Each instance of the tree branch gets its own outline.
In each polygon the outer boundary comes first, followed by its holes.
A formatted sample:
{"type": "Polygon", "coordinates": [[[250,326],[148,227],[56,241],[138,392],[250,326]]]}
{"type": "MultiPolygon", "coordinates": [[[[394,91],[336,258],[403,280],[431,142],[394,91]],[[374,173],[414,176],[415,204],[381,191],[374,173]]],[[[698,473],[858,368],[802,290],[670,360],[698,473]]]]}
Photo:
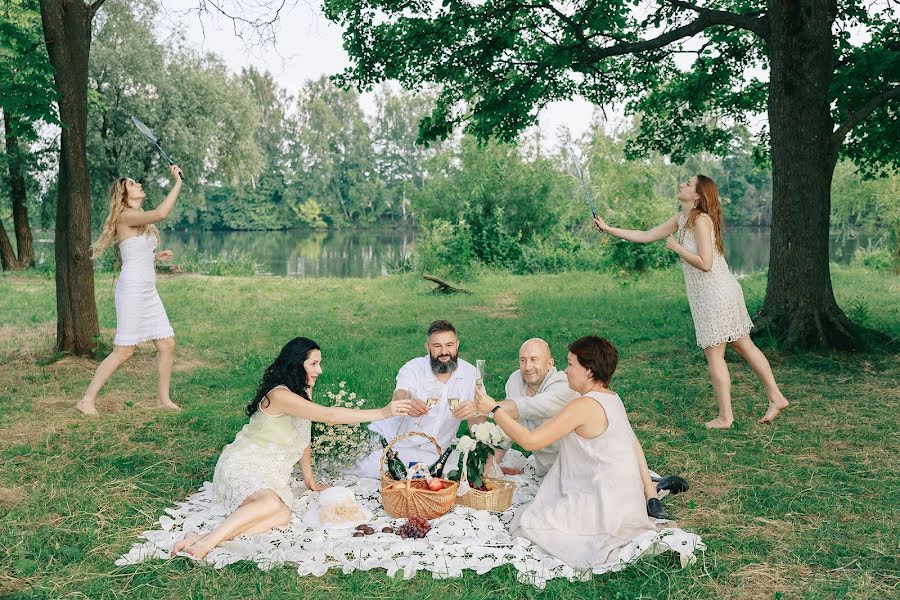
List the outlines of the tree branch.
{"type": "Polygon", "coordinates": [[[100,7],[104,4],[105,0],[95,0],[90,4],[89,9],[89,19],[92,20],[94,16],[100,7]]]}
{"type": "Polygon", "coordinates": [[[900,98],[900,85],[881,93],[871,99],[859,110],[850,115],[833,133],[831,137],[831,143],[834,149],[838,149],[851,129],[864,120],[870,114],[878,108],[893,99],[900,98]]]}
{"type": "Polygon", "coordinates": [[[687,9],[697,13],[699,17],[710,19],[711,24],[725,24],[751,31],[763,39],[768,39],[768,29],[766,15],[758,16],[753,16],[753,14],[743,14],[726,11],[705,8],[683,0],[668,0],[669,3],[674,6],[687,9]]]}

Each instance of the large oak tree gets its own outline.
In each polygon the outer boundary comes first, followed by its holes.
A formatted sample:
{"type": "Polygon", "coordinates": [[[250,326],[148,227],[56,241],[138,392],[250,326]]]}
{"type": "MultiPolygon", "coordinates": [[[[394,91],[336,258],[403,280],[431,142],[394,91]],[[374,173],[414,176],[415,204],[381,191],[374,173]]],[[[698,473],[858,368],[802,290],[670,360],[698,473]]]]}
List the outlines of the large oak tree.
{"type": "Polygon", "coordinates": [[[864,345],[865,331],[850,322],[835,301],[830,276],[828,251],[831,177],[840,155],[848,156],[870,174],[900,163],[897,109],[900,92],[900,32],[893,4],[850,0],[724,0],[699,4],[681,0],[591,0],[569,1],[513,0],[325,0],[327,17],[345,27],[344,43],[352,64],[341,76],[343,83],[367,89],[381,81],[394,78],[410,89],[437,82],[443,86],[434,112],[421,123],[421,140],[444,137],[460,124],[480,138],[495,136],[509,141],[535,121],[538,110],[550,102],[581,96],[601,106],[628,98],[627,110],[642,115],[635,151],[660,150],[679,160],[698,149],[727,152],[731,128],[716,123],[747,123],[752,114],[766,113],[768,126],[762,135],[773,167],[773,215],[768,285],[764,303],[756,318],[758,330],[772,333],[790,347],[851,349],[864,345]],[[676,55],[695,55],[690,67],[681,67],[676,55]]]}

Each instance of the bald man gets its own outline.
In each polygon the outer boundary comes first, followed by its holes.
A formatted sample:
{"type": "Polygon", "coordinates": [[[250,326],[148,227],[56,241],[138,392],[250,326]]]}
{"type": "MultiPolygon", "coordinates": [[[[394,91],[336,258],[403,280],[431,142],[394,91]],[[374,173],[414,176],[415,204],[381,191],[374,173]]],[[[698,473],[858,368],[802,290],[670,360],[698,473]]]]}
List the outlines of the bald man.
{"type": "MultiPolygon", "coordinates": [[[[506,399],[499,403],[505,412],[530,430],[535,430],[547,420],[555,416],[570,402],[581,395],[569,387],[565,372],[556,370],[548,342],[539,338],[532,338],[523,343],[519,352],[519,369],[513,372],[508,379],[505,388],[506,399]]],[[[640,463],[640,469],[650,516],[667,520],[668,515],[659,501],[657,486],[652,480],[641,445],[635,436],[635,443],[640,463]]],[[[533,451],[535,471],[539,477],[544,477],[557,458],[559,450],[557,442],[546,447],[533,451]]],[[[520,470],[500,466],[505,475],[520,474],[520,470]]],[[[505,451],[498,451],[494,457],[498,464],[502,461],[505,451]]]]}
{"type": "MultiPolygon", "coordinates": [[[[521,347],[519,353],[519,369],[513,372],[507,380],[505,388],[505,399],[501,403],[504,410],[530,430],[534,430],[544,422],[557,414],[570,402],[581,395],[569,388],[567,375],[555,368],[549,345],[543,339],[533,338],[526,341],[521,347]]],[[[557,458],[559,450],[558,442],[533,452],[535,469],[538,476],[543,478],[557,458]]],[[[502,468],[505,474],[515,474],[514,470],[502,468]]],[[[498,453],[497,460],[502,460],[502,454],[498,453]]]]}

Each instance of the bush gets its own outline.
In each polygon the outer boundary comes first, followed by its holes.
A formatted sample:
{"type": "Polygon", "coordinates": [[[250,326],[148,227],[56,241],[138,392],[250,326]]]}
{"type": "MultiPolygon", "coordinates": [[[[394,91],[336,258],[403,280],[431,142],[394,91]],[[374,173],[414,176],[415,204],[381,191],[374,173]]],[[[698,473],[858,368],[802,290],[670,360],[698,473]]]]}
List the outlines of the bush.
{"type": "Polygon", "coordinates": [[[436,219],[422,226],[416,241],[416,263],[418,270],[438,276],[459,279],[467,279],[473,276],[477,267],[470,227],[463,221],[453,224],[443,219],[436,219]]]}
{"type": "Polygon", "coordinates": [[[553,273],[574,270],[600,270],[604,263],[602,246],[567,232],[547,240],[542,240],[530,245],[523,246],[520,258],[514,269],[516,273],[553,273]]]}
{"type": "Polygon", "coordinates": [[[863,267],[878,272],[900,272],[900,252],[891,250],[884,246],[870,246],[866,248],[858,248],[854,254],[852,264],[863,267]]]}
{"type": "Polygon", "coordinates": [[[673,252],[665,248],[664,241],[645,244],[639,244],[616,238],[611,238],[605,243],[604,264],[608,270],[623,270],[633,272],[645,272],[652,269],[666,268],[678,262],[678,256],[673,252]]]}
{"type": "Polygon", "coordinates": [[[212,257],[205,254],[188,256],[180,260],[176,266],[181,271],[186,272],[217,276],[253,276],[261,273],[261,265],[246,254],[238,252],[223,252],[219,256],[212,257]]]}

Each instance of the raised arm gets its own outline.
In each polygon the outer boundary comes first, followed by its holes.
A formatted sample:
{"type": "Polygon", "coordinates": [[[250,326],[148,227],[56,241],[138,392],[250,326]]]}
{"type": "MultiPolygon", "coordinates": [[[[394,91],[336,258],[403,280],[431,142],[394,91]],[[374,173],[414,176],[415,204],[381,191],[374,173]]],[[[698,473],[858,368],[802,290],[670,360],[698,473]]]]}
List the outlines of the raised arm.
{"type": "Polygon", "coordinates": [[[176,165],[171,165],[170,169],[174,182],[172,188],[162,203],[153,210],[143,211],[136,209],[127,209],[119,216],[118,223],[126,226],[137,227],[156,223],[164,219],[169,215],[173,208],[178,195],[182,186],[182,181],[178,174],[180,168],[176,165]]]}
{"type": "Polygon", "coordinates": [[[277,413],[286,413],[316,422],[321,422],[331,424],[356,424],[380,420],[395,416],[400,416],[409,413],[410,399],[394,399],[384,407],[376,409],[353,409],[338,407],[321,406],[302,397],[285,388],[276,388],[271,391],[268,397],[271,403],[271,410],[277,413]]]}
{"type": "Polygon", "coordinates": [[[555,442],[567,434],[581,426],[590,423],[596,426],[596,436],[601,434],[609,427],[605,412],[599,404],[591,398],[581,397],[568,404],[562,411],[533,431],[529,430],[503,411],[502,407],[494,413],[495,421],[512,440],[520,445],[524,449],[530,451],[543,448],[555,442]],[[602,414],[602,419],[598,418],[597,408],[602,414]]]}
{"type": "Polygon", "coordinates": [[[609,226],[601,217],[594,217],[594,224],[598,231],[602,233],[606,233],[625,240],[640,243],[649,243],[663,239],[677,231],[678,217],[677,213],[663,223],[648,231],[638,230],[628,230],[609,226]]]}

